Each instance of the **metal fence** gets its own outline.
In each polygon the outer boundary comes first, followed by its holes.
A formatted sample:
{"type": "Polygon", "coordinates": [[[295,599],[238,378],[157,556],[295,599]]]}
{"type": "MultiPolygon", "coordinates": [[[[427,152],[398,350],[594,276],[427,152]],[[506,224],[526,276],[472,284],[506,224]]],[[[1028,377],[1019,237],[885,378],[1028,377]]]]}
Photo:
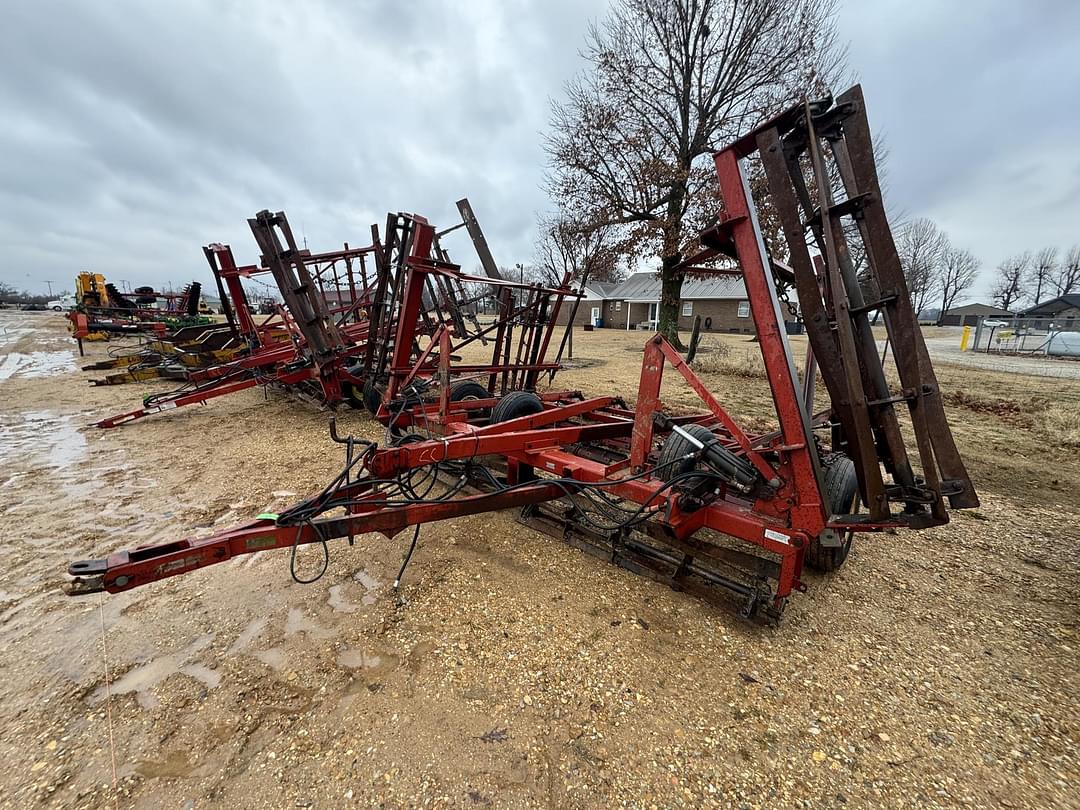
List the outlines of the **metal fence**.
{"type": "Polygon", "coordinates": [[[1067,322],[1057,323],[1051,318],[1004,318],[982,317],[972,329],[965,348],[969,351],[1015,355],[1024,355],[1048,357],[1080,358],[1080,324],[1071,319],[1067,322]]]}

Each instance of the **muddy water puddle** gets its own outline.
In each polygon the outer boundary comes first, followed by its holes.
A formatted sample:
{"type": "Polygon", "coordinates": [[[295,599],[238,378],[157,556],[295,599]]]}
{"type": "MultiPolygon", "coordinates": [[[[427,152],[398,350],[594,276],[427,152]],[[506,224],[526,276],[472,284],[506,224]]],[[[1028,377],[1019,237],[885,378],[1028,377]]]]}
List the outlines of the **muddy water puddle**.
{"type": "Polygon", "coordinates": [[[15,377],[33,379],[66,374],[77,370],[74,353],[68,349],[61,351],[37,351],[26,354],[15,352],[7,353],[0,362],[0,382],[15,377]]]}
{"type": "Polygon", "coordinates": [[[264,616],[253,619],[238,636],[229,649],[229,653],[234,653],[239,652],[245,649],[256,639],[262,634],[268,623],[268,618],[264,616]]]}
{"type": "Polygon", "coordinates": [[[134,767],[134,771],[144,778],[180,778],[191,776],[195,771],[197,766],[191,762],[187,754],[180,750],[171,752],[159,760],[153,760],[147,759],[138,761],[134,767]]]}
{"type": "Polygon", "coordinates": [[[377,600],[377,592],[381,585],[380,581],[372,576],[361,568],[352,575],[353,580],[360,584],[365,589],[365,593],[361,599],[361,603],[366,606],[373,605],[377,600]]]}
{"type": "Polygon", "coordinates": [[[93,692],[92,703],[102,702],[110,693],[114,696],[134,692],[137,703],[146,710],[160,706],[159,698],[153,693],[153,688],[175,674],[184,674],[200,682],[208,689],[216,688],[222,679],[220,673],[200,663],[190,661],[214,640],[214,634],[206,634],[198,638],[188,646],[174,653],[159,656],[137,666],[112,682],[108,689],[104,683],[93,692]]]}
{"type": "Polygon", "coordinates": [[[46,410],[0,413],[0,500],[6,504],[4,511],[7,515],[55,510],[59,500],[71,503],[94,501],[91,497],[108,485],[108,479],[117,475],[98,465],[92,475],[87,463],[89,454],[87,436],[82,432],[80,415],[46,410]]]}
{"type": "Polygon", "coordinates": [[[369,676],[377,676],[385,674],[397,668],[400,662],[399,657],[391,654],[360,649],[346,649],[339,652],[337,656],[337,664],[345,669],[360,670],[369,676]]]}
{"type": "Polygon", "coordinates": [[[274,647],[265,650],[261,650],[255,653],[255,657],[275,671],[283,671],[287,663],[287,657],[283,649],[279,647],[274,647]]]}
{"type": "MultiPolygon", "coordinates": [[[[122,527],[127,536],[151,536],[160,526],[161,514],[133,507],[146,492],[158,490],[159,482],[131,468],[125,448],[96,445],[91,448],[84,430],[85,418],[81,413],[62,413],[51,409],[0,413],[0,513],[16,517],[21,526],[17,537],[32,547],[42,549],[70,546],[71,532],[98,534],[122,527]],[[45,532],[42,527],[49,524],[51,531],[45,532]]],[[[160,498],[163,508],[178,503],[170,494],[160,498]]]]}
{"type": "Polygon", "coordinates": [[[0,415],[0,463],[7,469],[30,466],[61,470],[70,468],[84,460],[87,454],[87,439],[80,430],[74,415],[45,410],[34,410],[0,415]]]}
{"type": "Polygon", "coordinates": [[[335,612],[348,614],[357,612],[364,607],[369,607],[377,603],[377,593],[381,583],[362,570],[355,573],[352,577],[353,581],[329,587],[328,604],[335,612]],[[357,584],[363,589],[360,596],[358,605],[355,600],[355,595],[358,590],[357,584]]]}
{"type": "Polygon", "coordinates": [[[313,639],[326,639],[334,636],[334,631],[323,627],[305,615],[301,608],[294,607],[289,609],[285,629],[285,636],[287,637],[302,633],[313,639]]]}

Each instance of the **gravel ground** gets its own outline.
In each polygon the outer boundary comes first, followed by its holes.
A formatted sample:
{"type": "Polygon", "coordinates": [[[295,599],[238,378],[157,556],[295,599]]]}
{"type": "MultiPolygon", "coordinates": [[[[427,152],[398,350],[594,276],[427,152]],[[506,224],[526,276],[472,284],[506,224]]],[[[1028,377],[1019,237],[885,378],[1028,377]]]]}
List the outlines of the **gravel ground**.
{"type": "MultiPolygon", "coordinates": [[[[633,576],[515,523],[512,514],[492,514],[427,526],[398,601],[389,589],[407,540],[368,536],[332,547],[328,574],[312,586],[291,583],[284,553],[256,555],[117,596],[70,599],[59,593],[67,561],[224,527],[322,487],[343,461],[326,436],[326,415],[286,399],[251,391],[112,431],[85,430],[88,421],[131,407],[151,385],[87,388],[57,315],[0,312],[0,413],[1,511],[9,528],[8,561],[0,578],[0,720],[5,769],[0,778],[0,806],[9,807],[625,807],[1077,807],[1077,638],[1080,454],[1047,436],[1035,412],[982,405],[1029,401],[1035,393],[1080,408],[1080,383],[941,366],[942,385],[969,393],[951,416],[985,505],[938,529],[862,539],[844,568],[793,599],[780,628],[747,625],[724,610],[633,576]]],[[[643,335],[603,332],[576,336],[576,365],[557,380],[561,385],[632,394],[643,335]]],[[[768,397],[757,380],[713,375],[709,386],[742,416],[756,415],[768,397]]],[[[373,437],[377,427],[362,414],[342,413],[342,429],[373,437]]],[[[723,338],[736,356],[754,349],[742,339],[723,338]]],[[[692,401],[669,385],[664,398],[675,406],[692,401]]]]}

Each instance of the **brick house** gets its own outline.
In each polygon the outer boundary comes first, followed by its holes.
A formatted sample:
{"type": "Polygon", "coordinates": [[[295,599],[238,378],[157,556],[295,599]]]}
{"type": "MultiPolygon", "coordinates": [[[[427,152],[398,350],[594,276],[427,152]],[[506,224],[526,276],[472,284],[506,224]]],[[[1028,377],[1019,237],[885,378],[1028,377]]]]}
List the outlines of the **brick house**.
{"type": "MultiPolygon", "coordinates": [[[[680,307],[679,330],[691,330],[696,316],[701,315],[703,331],[753,334],[755,330],[742,278],[733,274],[700,278],[687,278],[683,283],[680,307]]],[[[603,305],[603,323],[605,327],[624,329],[656,329],[661,289],[661,279],[655,272],[642,272],[634,274],[615,288],[603,305]]],[[[782,305],[781,311],[786,320],[795,320],[782,305]]]]}

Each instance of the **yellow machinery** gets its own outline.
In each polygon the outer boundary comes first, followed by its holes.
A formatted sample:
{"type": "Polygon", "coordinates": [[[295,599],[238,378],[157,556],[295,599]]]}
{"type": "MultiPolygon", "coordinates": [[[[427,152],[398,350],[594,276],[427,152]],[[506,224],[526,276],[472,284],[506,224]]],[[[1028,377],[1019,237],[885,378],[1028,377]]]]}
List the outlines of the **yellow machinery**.
{"type": "Polygon", "coordinates": [[[104,276],[99,273],[92,273],[83,271],[77,275],[75,283],[75,294],[78,305],[86,307],[93,307],[108,308],[110,304],[104,276]]]}

